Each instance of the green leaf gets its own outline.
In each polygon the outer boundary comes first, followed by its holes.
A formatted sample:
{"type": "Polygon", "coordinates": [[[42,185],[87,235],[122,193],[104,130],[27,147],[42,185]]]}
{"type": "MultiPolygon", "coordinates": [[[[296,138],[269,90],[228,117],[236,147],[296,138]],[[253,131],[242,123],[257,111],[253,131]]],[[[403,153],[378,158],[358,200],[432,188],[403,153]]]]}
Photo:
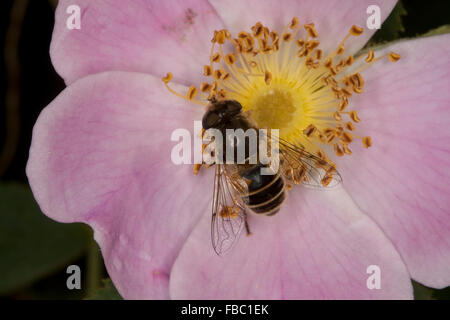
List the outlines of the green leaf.
{"type": "Polygon", "coordinates": [[[432,298],[438,300],[450,300],[450,286],[439,290],[435,289],[433,291],[432,298]]]}
{"type": "Polygon", "coordinates": [[[11,293],[44,277],[64,268],[83,254],[89,242],[91,235],[88,227],[82,224],[63,224],[53,221],[42,214],[28,187],[17,184],[0,184],[0,295],[11,293]]]}
{"type": "Polygon", "coordinates": [[[102,280],[103,284],[103,287],[98,290],[94,295],[86,299],[87,300],[122,300],[122,298],[115,287],[112,281],[108,278],[109,279],[104,279],[102,280]]]}
{"type": "Polygon", "coordinates": [[[371,44],[378,43],[395,40],[399,38],[404,29],[402,21],[402,16],[405,16],[407,13],[403,5],[402,6],[402,1],[398,1],[397,5],[394,8],[389,16],[384,22],[381,27],[381,29],[376,32],[372,38],[370,42],[371,44]]]}
{"type": "Polygon", "coordinates": [[[421,36],[422,37],[435,36],[444,34],[449,33],[450,33],[450,25],[444,25],[429,31],[421,36]]]}
{"type": "Polygon", "coordinates": [[[417,282],[413,281],[412,281],[414,292],[414,299],[417,300],[432,300],[433,289],[427,287],[417,282]]]}

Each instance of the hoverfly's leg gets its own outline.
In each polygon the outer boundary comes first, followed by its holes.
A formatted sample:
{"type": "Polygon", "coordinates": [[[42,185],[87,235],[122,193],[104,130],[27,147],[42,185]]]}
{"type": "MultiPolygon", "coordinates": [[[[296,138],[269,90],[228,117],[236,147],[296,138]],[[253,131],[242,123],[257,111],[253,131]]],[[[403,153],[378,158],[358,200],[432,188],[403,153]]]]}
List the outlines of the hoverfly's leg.
{"type": "Polygon", "coordinates": [[[247,213],[248,212],[244,211],[244,219],[246,220],[244,220],[247,236],[253,235],[252,234],[249,228],[248,219],[247,213]]]}
{"type": "Polygon", "coordinates": [[[194,164],[193,169],[194,176],[195,175],[197,175],[202,167],[204,167],[206,169],[210,167],[215,164],[194,164]]]}
{"type": "MultiPolygon", "coordinates": [[[[210,164],[206,164],[203,160],[203,162],[199,164],[194,164],[193,171],[194,175],[197,175],[202,167],[207,168],[208,168],[215,164],[215,163],[210,164]]],[[[204,144],[202,141],[202,150],[201,148],[202,156],[206,148],[211,142],[204,144]]],[[[204,135],[205,133],[205,131],[202,127],[202,129],[198,136],[203,140],[204,135]]]]}
{"type": "Polygon", "coordinates": [[[202,166],[202,164],[194,164],[193,171],[194,175],[197,175],[200,170],[202,166]]]}

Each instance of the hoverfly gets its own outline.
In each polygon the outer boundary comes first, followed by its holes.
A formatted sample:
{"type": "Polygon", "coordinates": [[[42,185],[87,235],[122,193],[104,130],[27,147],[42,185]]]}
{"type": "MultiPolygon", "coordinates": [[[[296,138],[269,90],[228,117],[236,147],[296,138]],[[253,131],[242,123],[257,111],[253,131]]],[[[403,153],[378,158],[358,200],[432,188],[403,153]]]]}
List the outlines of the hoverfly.
{"type": "MultiPolygon", "coordinates": [[[[259,162],[255,164],[224,164],[215,163],[215,175],[212,208],[211,235],[213,248],[218,255],[222,255],[231,248],[239,236],[244,227],[249,236],[250,231],[247,219],[248,212],[270,216],[277,213],[285,201],[287,186],[300,183],[314,187],[327,188],[334,187],[343,181],[334,166],[323,159],[308,152],[300,145],[295,145],[281,139],[275,139],[279,146],[280,165],[278,171],[271,175],[261,175],[261,169],[270,165],[259,162]]],[[[212,98],[202,121],[204,131],[212,128],[221,131],[225,138],[226,129],[240,129],[245,130],[256,129],[254,125],[242,110],[240,103],[234,100],[223,100],[219,101],[212,98]]]]}

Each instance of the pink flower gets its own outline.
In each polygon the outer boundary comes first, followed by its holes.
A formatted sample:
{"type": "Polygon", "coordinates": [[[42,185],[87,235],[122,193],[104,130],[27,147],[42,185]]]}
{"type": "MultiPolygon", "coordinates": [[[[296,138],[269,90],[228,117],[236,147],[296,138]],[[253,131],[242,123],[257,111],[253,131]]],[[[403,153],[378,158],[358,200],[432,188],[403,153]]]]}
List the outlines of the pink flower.
{"type": "MultiPolygon", "coordinates": [[[[27,172],[33,192],[44,213],[59,222],[85,222],[93,228],[111,278],[124,298],[288,299],[315,298],[412,299],[411,278],[431,287],[440,288],[450,285],[450,197],[449,126],[450,120],[449,66],[449,35],[400,42],[376,52],[375,57],[394,50],[403,57],[394,64],[384,59],[361,72],[365,79],[364,93],[350,97],[359,117],[358,132],[372,137],[373,146],[366,150],[361,142],[352,144],[352,156],[336,157],[329,151],[344,181],[342,187],[326,192],[294,186],[280,212],[272,217],[250,216],[252,237],[242,237],[230,253],[219,258],[210,247],[210,227],[213,169],[204,169],[195,177],[189,165],[175,166],[170,160],[172,130],[179,128],[193,129],[193,121],[201,119],[204,109],[170,94],[159,79],[169,71],[173,72],[178,91],[185,92],[183,85],[202,84],[202,65],[209,64],[212,32],[226,27],[234,36],[259,21],[280,32],[295,14],[302,24],[314,22],[324,54],[333,51],[352,25],[366,26],[368,1],[251,1],[190,0],[168,1],[81,1],[81,30],[66,29],[67,8],[73,1],[61,0],[58,5],[51,49],[53,64],[68,86],[41,114],[35,126],[27,172]],[[377,265],[381,271],[381,289],[367,288],[367,267],[377,265]]],[[[351,37],[346,43],[344,52],[355,54],[375,31],[366,29],[360,37],[351,37]]],[[[395,5],[395,0],[380,1],[381,15],[384,19],[395,5]]]]}

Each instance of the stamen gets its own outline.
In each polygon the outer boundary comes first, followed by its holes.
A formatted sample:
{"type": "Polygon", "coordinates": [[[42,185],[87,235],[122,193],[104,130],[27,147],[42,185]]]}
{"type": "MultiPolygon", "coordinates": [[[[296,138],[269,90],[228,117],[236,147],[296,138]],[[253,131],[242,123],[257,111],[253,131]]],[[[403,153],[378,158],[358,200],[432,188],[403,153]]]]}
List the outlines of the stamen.
{"type": "Polygon", "coordinates": [[[358,27],[355,25],[353,25],[350,30],[350,34],[354,36],[358,36],[362,34],[363,33],[363,29],[359,27],[358,27]]]}
{"type": "Polygon", "coordinates": [[[203,92],[209,92],[211,88],[211,85],[208,83],[202,83],[201,87],[200,85],[200,90],[203,92]]]}
{"type": "Polygon", "coordinates": [[[309,23],[311,24],[305,24],[304,27],[308,34],[311,38],[317,38],[318,36],[318,34],[314,26],[314,23],[309,23]]]}
{"type": "Polygon", "coordinates": [[[398,54],[393,52],[390,52],[389,56],[389,60],[392,62],[396,62],[402,57],[398,54]]]}
{"type": "Polygon", "coordinates": [[[298,26],[299,22],[297,17],[294,17],[292,20],[290,26],[289,24],[289,28],[294,29],[298,26]]]}
{"type": "Polygon", "coordinates": [[[344,143],[343,147],[344,153],[350,155],[352,154],[352,152],[349,148],[347,144],[346,146],[344,143]]]}
{"type": "Polygon", "coordinates": [[[263,33],[263,25],[259,22],[257,23],[256,23],[254,27],[251,28],[253,32],[253,35],[257,38],[259,38],[263,33]]]}
{"type": "Polygon", "coordinates": [[[351,110],[350,116],[352,120],[356,123],[359,123],[360,122],[360,118],[357,115],[356,111],[354,109],[352,112],[351,110]]]}
{"type": "Polygon", "coordinates": [[[162,80],[168,90],[173,94],[181,98],[192,102],[203,106],[209,105],[205,102],[203,102],[198,100],[194,100],[195,94],[197,93],[197,89],[193,86],[190,87],[188,91],[187,96],[185,96],[175,91],[171,88],[168,85],[173,78],[173,76],[171,72],[167,73],[165,77],[162,78],[162,80]]]}
{"type": "Polygon", "coordinates": [[[269,85],[272,79],[272,74],[268,71],[266,71],[265,74],[265,80],[264,78],[266,85],[269,85]]]}
{"type": "Polygon", "coordinates": [[[219,63],[221,58],[221,57],[219,53],[215,53],[212,57],[212,59],[211,57],[212,62],[217,63],[219,63]]]}
{"type": "Polygon", "coordinates": [[[285,42],[287,42],[291,40],[292,36],[292,34],[290,33],[284,33],[282,37],[285,42]]]}
{"type": "Polygon", "coordinates": [[[312,124],[310,124],[306,129],[305,128],[303,132],[307,137],[311,137],[317,130],[317,128],[312,124]]]}
{"type": "MultiPolygon", "coordinates": [[[[369,136],[359,136],[356,124],[361,121],[353,107],[351,100],[352,94],[362,94],[366,85],[361,72],[381,59],[387,59],[392,62],[398,61],[402,56],[393,52],[377,57],[371,49],[368,53],[356,57],[345,54],[347,40],[363,34],[363,28],[353,25],[333,51],[325,55],[320,46],[319,35],[313,23],[306,24],[300,29],[298,18],[294,17],[281,31],[270,30],[259,21],[249,31],[243,30],[233,37],[227,30],[214,31],[208,63],[203,68],[203,75],[214,80],[201,83],[200,87],[190,86],[185,94],[178,93],[168,86],[173,77],[170,71],[162,80],[169,91],[183,99],[205,106],[212,100],[234,99],[238,101],[259,128],[279,128],[281,138],[291,143],[304,146],[306,150],[318,156],[324,164],[331,161],[322,149],[324,145],[330,146],[338,157],[353,154],[349,146],[354,140],[359,139],[367,149],[373,144],[369,136]]],[[[292,172],[297,177],[291,180],[295,183],[299,183],[308,179],[306,172],[292,172]]],[[[335,165],[320,182],[325,185],[329,184],[336,171],[335,165]]],[[[224,216],[232,216],[234,208],[224,208],[224,216]]],[[[197,164],[193,169],[196,175],[202,166],[197,164]]]]}
{"type": "Polygon", "coordinates": [[[374,53],[372,50],[370,50],[366,59],[364,60],[368,63],[369,63],[373,62],[375,58],[374,53]]]}
{"type": "Polygon", "coordinates": [[[197,93],[197,88],[193,86],[192,86],[188,89],[187,96],[189,100],[193,100],[195,96],[197,93]]]}
{"type": "Polygon", "coordinates": [[[349,131],[353,131],[355,128],[354,124],[351,122],[347,122],[345,126],[346,126],[346,127],[349,131]]]}
{"type": "Polygon", "coordinates": [[[204,69],[203,75],[206,76],[211,76],[212,72],[212,67],[208,65],[206,65],[205,64],[204,69]]]}
{"type": "Polygon", "coordinates": [[[365,137],[362,139],[364,147],[367,148],[371,147],[372,146],[372,142],[371,137],[367,136],[368,137],[365,137]]]}
{"type": "Polygon", "coordinates": [[[334,144],[334,148],[336,155],[340,157],[344,156],[344,153],[342,149],[338,144],[334,144]]]}
{"type": "Polygon", "coordinates": [[[236,57],[234,53],[230,53],[225,56],[225,61],[230,65],[234,64],[236,60],[236,57]]]}

